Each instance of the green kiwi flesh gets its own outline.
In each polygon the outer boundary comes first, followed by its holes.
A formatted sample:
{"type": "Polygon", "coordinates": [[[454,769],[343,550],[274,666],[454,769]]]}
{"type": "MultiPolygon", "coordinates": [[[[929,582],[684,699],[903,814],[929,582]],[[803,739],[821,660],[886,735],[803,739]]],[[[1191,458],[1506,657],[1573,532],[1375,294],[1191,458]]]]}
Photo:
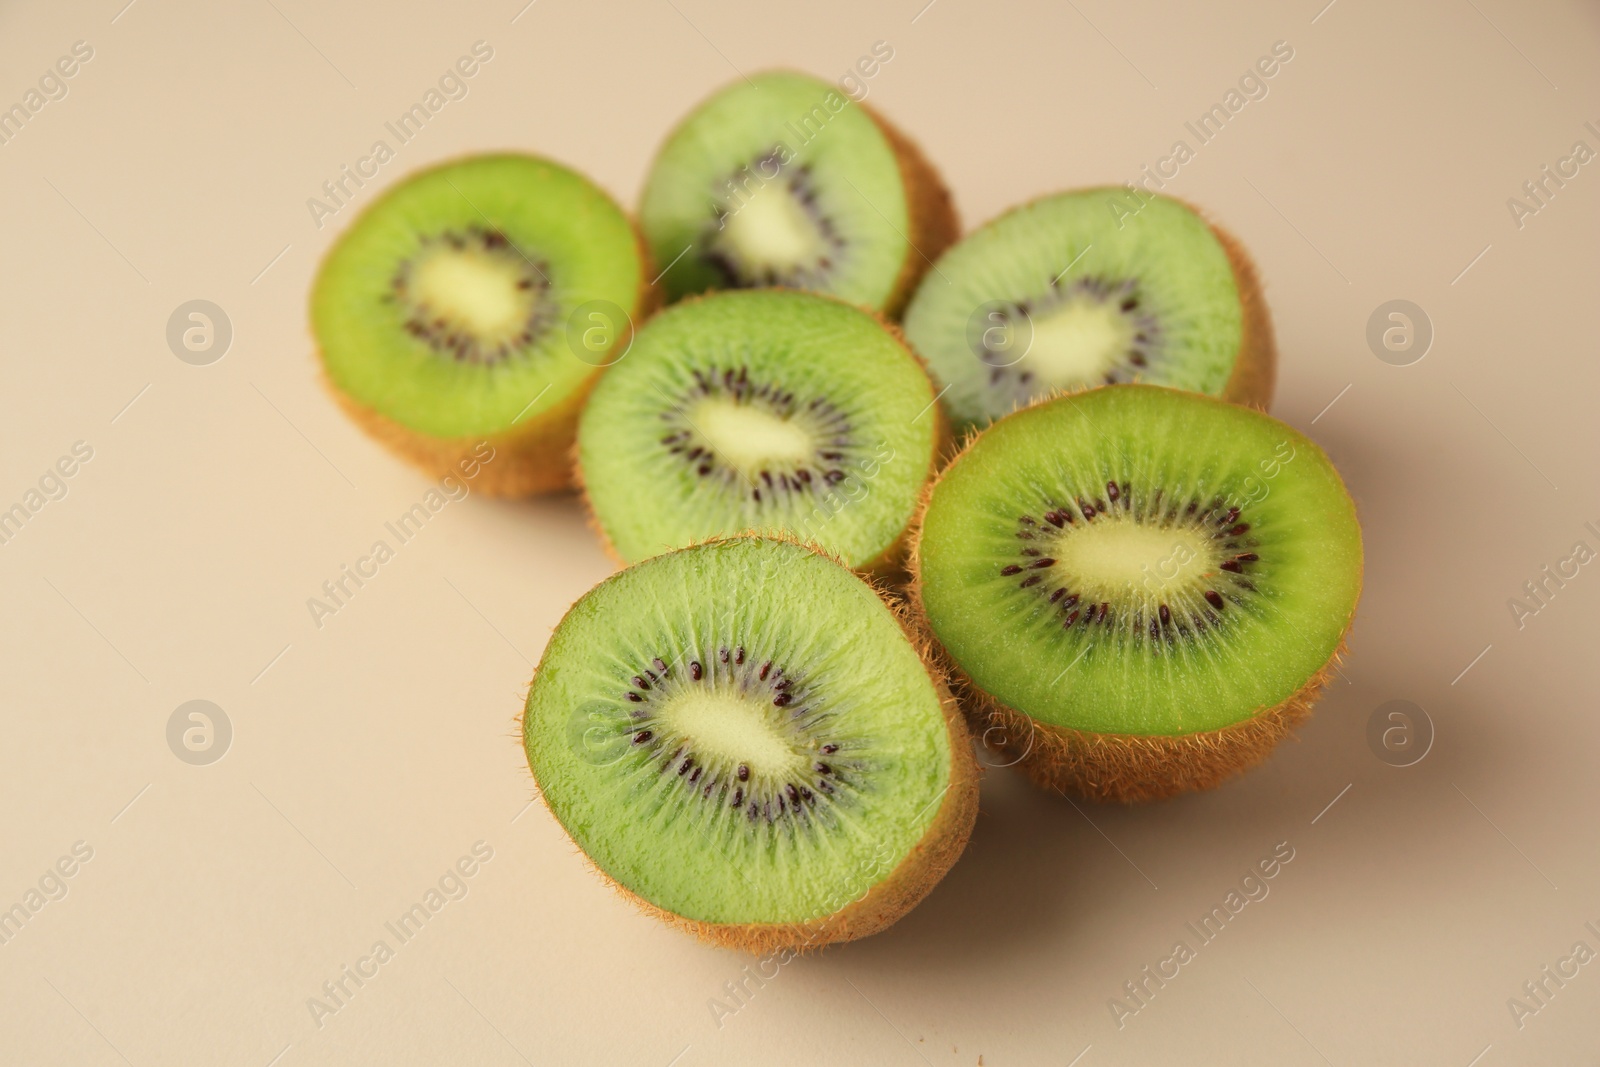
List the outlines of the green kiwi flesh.
{"type": "Polygon", "coordinates": [[[526,702],[522,733],[530,767],[549,810],[603,875],[653,914],[717,943],[763,951],[778,947],[806,948],[872,933],[904,914],[941,877],[965,843],[976,807],[976,766],[960,717],[888,606],[867,583],[827,558],[787,541],[739,537],[655,557],[610,578],[581,598],[558,625],[536,670],[526,702]]]}
{"type": "Polygon", "coordinates": [[[629,352],[598,384],[579,423],[578,460],[584,491],[597,527],[621,561],[631,562],[706,538],[755,530],[784,533],[817,543],[857,569],[876,570],[897,559],[939,448],[942,421],[928,376],[895,333],[870,313],[822,295],[784,290],[746,290],[713,294],[668,307],[640,331],[629,352]]]}
{"type": "Polygon", "coordinates": [[[905,312],[906,335],[945,392],[944,400],[958,429],[980,427],[1016,408],[1056,392],[1129,381],[1173,386],[1264,407],[1270,402],[1274,357],[1272,334],[1253,268],[1241,247],[1182,202],[1161,195],[1134,202],[1126,189],[1097,188],[1048,196],[1008,212],[965,237],[940,259],[938,273],[926,276],[905,312]]]}
{"type": "Polygon", "coordinates": [[[604,192],[566,167],[534,157],[507,154],[468,157],[411,175],[366,208],[337,241],[319,270],[311,298],[311,322],[328,379],[347,406],[389,443],[411,436],[413,458],[448,452],[450,442],[478,439],[511,442],[510,459],[551,467],[554,481],[565,482],[573,414],[598,373],[625,348],[649,287],[642,251],[628,218],[604,192]],[[550,437],[539,456],[520,455],[514,443],[520,436],[550,437]],[[566,422],[565,438],[545,432],[558,419],[566,422]]]}
{"type": "Polygon", "coordinates": [[[955,235],[957,227],[944,187],[913,145],[874,114],[826,82],[797,72],[771,71],[740,80],[701,103],[666,140],[649,173],[640,205],[640,223],[656,261],[668,266],[662,280],[670,300],[712,289],[776,286],[819,290],[892,315],[900,309],[921,273],[955,235]]]}
{"type": "MultiPolygon", "coordinates": [[[[1036,766],[1037,776],[1094,794],[1132,798],[1162,794],[1162,781],[1187,781],[1182,763],[1196,754],[1158,741],[1194,737],[1196,747],[1290,707],[1297,713],[1313,699],[1350,626],[1362,582],[1362,546],[1356,511],[1337,472],[1317,444],[1263,413],[1199,395],[1145,385],[1120,385],[1051,400],[1006,417],[978,436],[944,473],[929,495],[915,552],[920,605],[928,626],[970,688],[971,708],[1083,741],[1122,745],[1121,765],[1078,768],[1086,774],[1142,776],[1137,783],[1080,780],[1036,766]]],[[[1030,759],[1052,759],[1048,744],[1030,759]]]]}

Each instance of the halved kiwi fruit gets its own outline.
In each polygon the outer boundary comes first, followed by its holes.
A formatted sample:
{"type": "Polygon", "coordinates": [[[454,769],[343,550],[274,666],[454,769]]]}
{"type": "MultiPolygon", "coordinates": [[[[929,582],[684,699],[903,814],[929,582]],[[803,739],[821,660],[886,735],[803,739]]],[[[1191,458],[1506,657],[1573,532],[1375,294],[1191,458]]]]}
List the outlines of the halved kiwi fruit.
{"type": "Polygon", "coordinates": [[[450,473],[491,444],[494,458],[482,466],[473,487],[490,493],[520,496],[570,485],[570,449],[579,408],[601,370],[625,352],[634,326],[652,306],[647,258],[629,220],[611,198],[585,178],[559,164],[528,156],[504,154],[469,157],[413,174],[372,203],[341,236],[324,260],[311,295],[311,323],[329,383],[344,408],[372,435],[432,474],[450,473]]]}
{"type": "Polygon", "coordinates": [[[1136,199],[1123,188],[1096,188],[1048,196],[1010,211],[966,236],[940,259],[937,274],[926,276],[906,312],[904,327],[910,343],[926,360],[958,429],[976,428],[1051,393],[1135,380],[1191,390],[1266,409],[1272,397],[1276,361],[1272,328],[1254,268],[1240,244],[1180,201],[1159,195],[1136,199]]]}
{"type": "Polygon", "coordinates": [[[1040,784],[1101,799],[1144,800],[1211,786],[1262,759],[1311,708],[1343,648],[1362,584],[1362,542],[1353,504],[1336,470],[1318,445],[1263,413],[1204,396],[1153,386],[1119,384],[1048,401],[1007,416],[979,435],[946,470],[929,494],[914,554],[919,610],[947,658],[974,726],[1040,784]]]}
{"type": "Polygon", "coordinates": [[[818,543],[856,569],[888,574],[900,563],[918,500],[940,451],[945,424],[926,373],[895,332],[871,313],[826,296],[789,290],[750,290],[712,294],[669,307],[641,329],[629,353],[597,386],[580,420],[577,448],[581,481],[595,525],[614,554],[626,564],[709,537],[758,530],[785,533],[818,543]]]}
{"type": "Polygon", "coordinates": [[[955,861],[969,836],[977,806],[977,764],[959,713],[889,607],[867,583],[833,561],[790,541],[736,537],[659,556],[614,575],[581,598],[558,625],[533,676],[522,724],[529,766],[551,812],[603,876],[646,911],[714,943],[759,952],[808,948],[865,936],[890,925],[919,902],[955,861]]]}
{"type": "Polygon", "coordinates": [[[670,300],[711,289],[781,286],[824,291],[893,316],[899,312],[921,275],[960,231],[947,190],[917,147],[867,106],[853,101],[831,84],[803,74],[773,70],[732,83],[698,106],[669,136],[651,168],[640,205],[640,223],[657,262],[668,266],[663,281],[670,300]]]}

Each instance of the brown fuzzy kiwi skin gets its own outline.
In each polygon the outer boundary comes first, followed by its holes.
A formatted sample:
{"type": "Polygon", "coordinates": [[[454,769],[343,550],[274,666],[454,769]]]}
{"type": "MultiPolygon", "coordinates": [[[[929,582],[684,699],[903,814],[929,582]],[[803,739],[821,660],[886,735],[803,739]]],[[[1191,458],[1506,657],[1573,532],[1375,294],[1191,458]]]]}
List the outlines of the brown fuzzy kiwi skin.
{"type": "MultiPolygon", "coordinates": [[[[585,854],[555,812],[550,812],[586,864],[624,898],[646,914],[712,945],[764,956],[776,953],[801,954],[832,944],[856,940],[886,929],[914,908],[949,871],[966,847],[978,812],[980,770],[963,713],[940,672],[933,647],[899,601],[880,585],[855,573],[885,604],[919,655],[939,695],[951,751],[950,779],[934,817],[923,835],[893,871],[864,894],[820,918],[796,923],[715,923],[679,915],[655,905],[622,886],[585,854]]],[[[791,537],[751,533],[696,542],[689,548],[745,540],[774,540],[797,544],[849,571],[842,561],[818,545],[791,537]]],[[[542,657],[533,677],[545,666],[542,657]]]]}
{"type": "MultiPolygon", "coordinates": [[[[932,447],[923,484],[935,476],[943,465],[944,456],[954,447],[951,425],[937,398],[925,360],[908,343],[899,325],[880,312],[868,307],[851,303],[831,294],[812,291],[773,287],[765,291],[797,292],[843,305],[871,316],[887,331],[922,371],[929,384],[930,413],[935,422],[932,447]]],[[[893,541],[874,557],[853,568],[858,573],[896,588],[904,585],[909,579],[906,561],[916,517],[914,509],[905,526],[893,541]]],[[[583,473],[575,434],[569,451],[573,485],[578,491],[588,526],[598,539],[606,556],[620,566],[629,566],[630,562],[621,556],[608,536],[594,508],[583,473]]],[[[713,296],[713,291],[687,296],[673,306],[685,305],[713,296]]],[[[837,560],[837,556],[808,542],[803,543],[837,560]]]]}
{"type": "Polygon", "coordinates": [[[1329,662],[1283,703],[1259,710],[1245,720],[1220,729],[1176,736],[1153,736],[1088,732],[1042,723],[1012,709],[982,691],[944,653],[940,662],[955,680],[963,708],[986,745],[1040,787],[1101,802],[1142,803],[1210,789],[1259,764],[1307,717],[1346,653],[1343,641],[1329,662]]]}
{"type": "Polygon", "coordinates": [[[898,321],[923,276],[960,234],[960,225],[951,194],[937,171],[916,143],[872,108],[859,104],[887,140],[898,165],[906,197],[909,226],[907,254],[893,288],[883,307],[883,315],[898,321]]]}
{"type": "MultiPolygon", "coordinates": [[[[1224,249],[1233,270],[1242,310],[1242,335],[1240,349],[1232,372],[1221,395],[1224,400],[1265,411],[1269,409],[1275,390],[1277,354],[1274,330],[1258,273],[1253,261],[1241,243],[1229,232],[1208,220],[1208,224],[1224,249]]],[[[1196,206],[1186,205],[1204,218],[1196,206]]]]}
{"type": "Polygon", "coordinates": [[[1139,803],[1166,799],[1188,792],[1210,789],[1262,762],[1307,717],[1347,653],[1354,612],[1345,620],[1335,652],[1304,684],[1280,704],[1256,709],[1247,719],[1216,730],[1169,736],[1107,733],[1080,730],[1044,723],[1008,706],[981,689],[938,641],[923,601],[920,547],[926,516],[935,488],[955,463],[982,435],[973,431],[921,495],[908,561],[911,579],[906,591],[910,615],[952,688],[970,726],[985,747],[1006,757],[1009,765],[1043,788],[1100,802],[1139,803]]]}
{"type": "MultiPolygon", "coordinates": [[[[575,485],[571,454],[578,418],[589,394],[607,366],[596,366],[583,384],[558,407],[509,432],[448,438],[431,436],[409,428],[351,397],[331,379],[319,345],[317,351],[321,382],[344,412],[373,439],[413,466],[434,478],[457,474],[473,463],[480,468],[472,483],[475,490],[492,497],[519,498],[568,490],[575,485]],[[493,449],[493,458],[485,462],[475,458],[485,443],[493,449]]],[[[628,332],[617,339],[616,350],[625,351],[634,333],[663,303],[663,290],[649,280],[654,274],[653,260],[636,220],[627,214],[640,259],[640,285],[629,315],[628,332]]],[[[429,169],[450,165],[447,160],[429,169]]],[[[338,244],[337,238],[325,256],[338,244]]]]}
{"type": "Polygon", "coordinates": [[[368,435],[430,477],[439,478],[466,469],[463,465],[476,463],[479,469],[472,488],[489,496],[515,498],[562,491],[572,485],[571,473],[567,461],[568,443],[574,437],[578,415],[597,376],[559,408],[547,413],[520,433],[458,438],[434,438],[412,430],[364,406],[340,390],[324,372],[322,380],[337,403],[368,435]],[[484,463],[473,460],[474,453],[485,444],[493,448],[493,457],[484,463]]]}
{"type": "MultiPolygon", "coordinates": [[[[911,346],[899,324],[887,315],[862,308],[872,314],[923,372],[929,386],[929,411],[935,422],[928,469],[925,473],[923,482],[924,492],[945,465],[943,457],[955,447],[952,425],[939,399],[936,384],[923,357],[911,346]]],[[[884,551],[859,568],[861,572],[884,582],[896,590],[910,581],[908,562],[913,534],[922,505],[920,494],[918,502],[900,534],[884,551]]],[[[902,618],[903,625],[907,625],[909,620],[902,618]]]]}

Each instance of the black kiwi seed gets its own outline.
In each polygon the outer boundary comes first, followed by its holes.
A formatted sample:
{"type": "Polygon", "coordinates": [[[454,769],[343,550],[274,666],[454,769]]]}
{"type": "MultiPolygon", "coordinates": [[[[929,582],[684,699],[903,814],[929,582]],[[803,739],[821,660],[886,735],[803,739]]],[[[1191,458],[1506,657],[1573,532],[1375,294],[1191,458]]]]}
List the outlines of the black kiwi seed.
{"type": "MultiPolygon", "coordinates": [[[[1018,583],[1019,590],[1033,588],[1060,612],[1061,625],[1068,630],[1076,624],[1127,627],[1130,634],[1166,644],[1176,637],[1188,638],[1205,631],[1207,620],[1217,626],[1227,598],[1216,589],[1195,590],[1192,595],[1210,607],[1192,613],[1193,629],[1174,622],[1174,611],[1167,603],[1160,604],[1147,624],[1143,607],[1118,615],[1109,601],[1078,607],[1081,593],[1072,591],[1072,577],[1050,572],[1058,561],[1035,547],[1027,546],[1018,549],[1022,561],[1002,564],[998,574],[1008,577],[1035,570],[1018,583]]],[[[1241,589],[1254,592],[1255,586],[1246,576],[1246,565],[1260,562],[1258,551],[1238,551],[1240,538],[1252,529],[1238,506],[1228,506],[1218,497],[1207,502],[1193,497],[1181,505],[1164,501],[1161,490],[1147,496],[1127,482],[1105,481],[1105,500],[1074,499],[1075,506],[1086,522],[1117,509],[1131,514],[1140,523],[1164,528],[1182,524],[1223,543],[1222,548],[1232,554],[1217,565],[1222,577],[1241,589]]],[[[1041,513],[1048,529],[1066,530],[1074,519],[1066,507],[1048,503],[1041,513]]],[[[1016,537],[1032,541],[1041,521],[1026,513],[1018,517],[1016,537]]]]}
{"type": "Polygon", "coordinates": [[[429,344],[437,353],[449,356],[460,362],[488,365],[501,363],[529,350],[555,326],[555,309],[546,297],[551,286],[548,264],[525,256],[499,231],[473,225],[461,231],[449,231],[419,240],[416,255],[400,263],[391,281],[391,301],[398,304],[408,314],[403,328],[412,336],[429,344]],[[535,293],[526,319],[517,328],[498,338],[484,338],[448,318],[412,292],[412,276],[417,259],[427,255],[442,244],[456,251],[473,251],[495,259],[517,274],[516,288],[535,293]]]}
{"type": "Polygon", "coordinates": [[[835,465],[844,461],[853,447],[852,426],[846,415],[821,396],[801,408],[793,394],[777,386],[751,379],[746,368],[692,371],[693,382],[660,415],[674,425],[674,431],[659,439],[667,453],[677,455],[701,477],[714,477],[727,491],[758,502],[776,503],[782,494],[819,494],[823,483],[835,485],[846,477],[835,465]],[[720,398],[738,405],[759,408],[783,420],[805,425],[818,443],[818,452],[781,469],[765,469],[749,475],[726,464],[707,444],[700,443],[686,449],[685,445],[701,437],[685,413],[705,398],[720,398]]]}
{"type": "Polygon", "coordinates": [[[774,148],[731,172],[722,187],[735,188],[752,173],[758,174],[799,205],[813,227],[818,250],[810,263],[779,270],[767,265],[744,262],[718,238],[732,212],[721,206],[715,207],[706,227],[701,258],[722,276],[725,288],[738,288],[782,286],[792,288],[825,289],[834,258],[845,252],[847,245],[832,219],[821,211],[809,166],[784,157],[789,153],[780,147],[774,148]]]}
{"type": "Polygon", "coordinates": [[[1132,338],[1121,359],[1103,377],[1103,385],[1127,382],[1146,375],[1148,368],[1162,360],[1162,334],[1159,318],[1142,308],[1136,282],[1082,276],[1063,286],[1058,276],[1049,280],[1044,297],[1037,301],[1024,301],[994,312],[1002,320],[994,330],[986,330],[974,342],[974,355],[989,368],[988,383],[1004,392],[1015,393],[1014,401],[1022,403],[1037,399],[1031,371],[1008,350],[998,351],[989,347],[986,340],[991,336],[1008,337],[1025,322],[1049,317],[1055,310],[1070,303],[1090,302],[1113,305],[1130,322],[1132,338]]]}
{"type": "Polygon", "coordinates": [[[657,768],[668,780],[683,779],[686,788],[706,799],[724,798],[730,807],[743,810],[748,820],[775,824],[784,818],[810,818],[820,791],[830,804],[846,799],[852,765],[813,761],[810,774],[795,780],[757,782],[748,763],[719,766],[719,758],[697,751],[693,739],[666,728],[654,709],[669,704],[673,697],[692,685],[729,686],[742,697],[755,698],[764,689],[773,707],[794,707],[791,715],[780,721],[796,723],[794,739],[797,748],[808,744],[829,755],[840,751],[839,742],[805,738],[815,727],[803,724],[813,709],[803,698],[807,690],[804,678],[790,677],[783,666],[768,658],[746,668],[745,648],[721,646],[716,653],[719,661],[732,664],[731,674],[710,678],[698,658],[691,655],[674,656],[675,661],[687,663],[687,671],[674,679],[660,657],[650,661],[660,676],[648,669],[632,677],[637,684],[653,679],[655,691],[648,700],[632,689],[624,693],[628,700],[649,705],[631,712],[631,718],[647,720],[631,726],[631,743],[646,761],[660,761],[657,768]]]}

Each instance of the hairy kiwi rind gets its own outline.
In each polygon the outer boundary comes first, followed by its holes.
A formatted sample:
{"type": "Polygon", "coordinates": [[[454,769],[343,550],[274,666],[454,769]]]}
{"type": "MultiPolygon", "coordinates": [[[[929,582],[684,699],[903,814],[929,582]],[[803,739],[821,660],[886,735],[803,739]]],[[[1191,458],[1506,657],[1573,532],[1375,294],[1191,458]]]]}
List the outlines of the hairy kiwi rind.
{"type": "MultiPolygon", "coordinates": [[[[857,570],[885,583],[894,591],[903,590],[912,580],[911,558],[915,534],[920,525],[921,513],[925,509],[928,491],[947,464],[946,457],[960,449],[952,425],[937,395],[937,390],[924,358],[910,345],[899,325],[882,314],[873,313],[923,370],[935,395],[930,407],[935,424],[929,467],[918,502],[901,533],[884,551],[857,570]]],[[[915,619],[905,614],[897,607],[897,617],[924,655],[924,662],[931,661],[937,646],[925,637],[915,619]]]]}
{"type": "MultiPolygon", "coordinates": [[[[474,489],[488,496],[518,498],[564,491],[576,487],[573,457],[578,419],[592,389],[608,365],[596,366],[585,382],[560,406],[531,419],[524,428],[499,433],[446,438],[420,433],[354,399],[333,382],[319,346],[317,356],[322,384],[341,408],[368,436],[414,467],[435,478],[458,473],[465,463],[477,461],[481,471],[473,480],[474,489]],[[485,443],[494,449],[494,458],[484,463],[476,457],[485,443]]],[[[629,330],[617,338],[616,349],[625,352],[636,329],[664,304],[664,289],[649,280],[655,273],[651,253],[635,217],[623,213],[632,230],[640,264],[640,285],[632,308],[628,309],[629,330]]],[[[474,154],[433,164],[429,171],[476,158],[474,154]]],[[[324,260],[339,246],[336,239],[324,255],[324,260]]]]}
{"type": "Polygon", "coordinates": [[[891,293],[884,303],[883,316],[898,321],[922,277],[960,234],[960,225],[951,194],[939,174],[917,144],[875,110],[865,104],[858,104],[883,134],[895,156],[907,200],[909,227],[907,255],[891,293]]]}
{"type": "MultiPolygon", "coordinates": [[[[1232,371],[1221,395],[1224,400],[1265,411],[1269,409],[1275,391],[1277,354],[1274,330],[1258,272],[1252,259],[1237,238],[1207,218],[1207,223],[1223,248],[1234,274],[1242,311],[1242,333],[1240,349],[1232,371]]],[[[1183,202],[1192,210],[1206,218],[1199,208],[1183,202]]]]}
{"type": "Polygon", "coordinates": [[[954,679],[964,712],[985,746],[1041,788],[1103,802],[1139,803],[1167,799],[1185,793],[1210,789],[1259,764],[1307,718],[1345,653],[1343,642],[1329,662],[1282,704],[1260,710],[1241,722],[1215,730],[1175,736],[1118,734],[1090,732],[1039,722],[985,694],[944,655],[941,663],[954,679]]]}
{"type": "MultiPolygon", "coordinates": [[[[965,715],[947,682],[934,644],[903,603],[881,584],[852,571],[884,603],[919,656],[938,693],[948,735],[951,758],[949,781],[935,816],[916,845],[888,875],[863,894],[828,915],[811,920],[791,923],[716,923],[686,917],[659,907],[625,888],[589,857],[552,809],[551,814],[587,865],[622,897],[648,915],[710,944],[763,956],[783,952],[799,954],[878,933],[899,921],[926,897],[956,862],[968,843],[978,812],[980,772],[965,715]]],[[[695,542],[685,548],[743,540],[777,540],[796,544],[850,571],[840,558],[819,545],[790,536],[765,532],[749,532],[695,542]]],[[[524,728],[524,711],[518,714],[519,738],[524,728]]],[[[532,677],[544,668],[543,656],[532,677]]]]}
{"type": "MultiPolygon", "coordinates": [[[[909,576],[906,592],[910,623],[920,630],[919,647],[929,648],[934,663],[951,688],[972,732],[988,750],[1007,756],[1010,766],[1043,788],[1102,802],[1141,803],[1209,789],[1259,764],[1307,717],[1345,656],[1354,613],[1345,620],[1338,645],[1325,664],[1281,704],[1258,709],[1242,721],[1214,730],[1178,735],[1140,735],[1086,731],[1044,723],[1006,705],[980,688],[936,639],[922,597],[920,539],[935,488],[958,458],[973,446],[984,431],[969,431],[937,476],[924,487],[917,510],[907,561],[909,576]]],[[[1026,405],[1030,408],[1064,393],[1026,405]]]]}
{"type": "Polygon", "coordinates": [[[516,498],[561,491],[571,486],[571,472],[566,457],[570,440],[575,436],[577,420],[592,384],[523,433],[454,438],[435,438],[412,430],[353,400],[323,374],[324,384],[345,413],[372,438],[422,472],[436,479],[459,471],[485,443],[493,449],[493,459],[479,465],[480,473],[472,480],[475,489],[489,496],[516,498]]]}
{"type": "MultiPolygon", "coordinates": [[[[835,554],[812,542],[777,532],[745,531],[735,536],[768,536],[801,544],[866,577],[880,581],[892,588],[903,586],[910,578],[907,562],[912,535],[923,503],[919,502],[898,536],[875,557],[852,568],[835,554]]],[[[586,523],[599,541],[607,557],[622,567],[630,565],[617,551],[596,514],[584,479],[575,435],[568,448],[571,482],[582,502],[586,523]]],[[[936,392],[925,359],[909,344],[900,325],[883,312],[825,293],[768,286],[768,291],[791,291],[833,301],[869,315],[886,330],[929,380],[931,396],[936,392]]],[[[945,465],[945,458],[955,447],[950,420],[935,396],[930,413],[935,422],[933,442],[924,484],[930,482],[945,465]]],[[[676,302],[675,307],[706,299],[716,291],[712,290],[686,297],[676,302]]]]}

